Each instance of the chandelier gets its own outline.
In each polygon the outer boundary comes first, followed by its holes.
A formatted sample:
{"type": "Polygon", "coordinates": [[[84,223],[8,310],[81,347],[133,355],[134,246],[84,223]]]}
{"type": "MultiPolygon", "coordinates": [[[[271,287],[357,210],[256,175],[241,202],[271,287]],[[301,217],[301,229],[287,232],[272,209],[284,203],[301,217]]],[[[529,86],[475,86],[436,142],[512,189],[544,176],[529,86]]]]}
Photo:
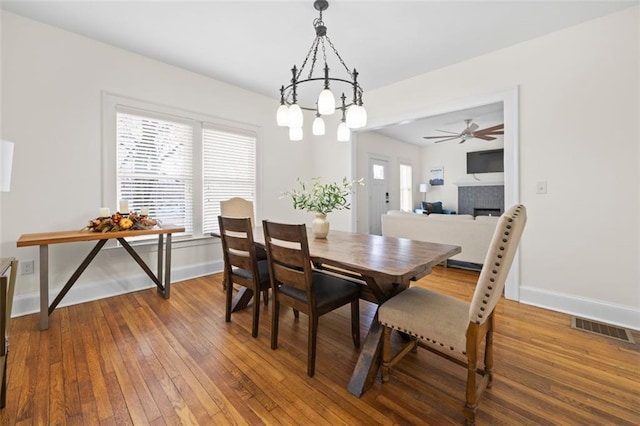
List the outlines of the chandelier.
{"type": "Polygon", "coordinates": [[[280,87],[280,105],[277,111],[277,125],[282,126],[289,126],[289,140],[296,141],[302,140],[303,136],[302,128],[304,119],[303,110],[314,111],[316,116],[313,122],[312,131],[313,135],[325,135],[325,125],[323,117],[334,114],[336,110],[341,111],[342,117],[337,130],[337,140],[342,141],[350,141],[351,129],[365,127],[367,120],[367,113],[363,105],[362,99],[363,91],[357,80],[358,74],[355,68],[351,72],[328,36],[326,27],[322,19],[323,12],[328,8],[328,0],[314,0],[314,8],[319,11],[319,17],[313,21],[316,36],[300,68],[293,66],[291,83],[280,87]],[[315,82],[317,86],[322,88],[313,106],[304,106],[299,103],[300,91],[300,86],[310,87],[315,82]],[[330,48],[341,65],[346,71],[348,78],[330,77],[327,59],[327,52],[330,48]],[[331,85],[345,88],[352,97],[347,104],[347,97],[343,91],[339,99],[341,101],[337,106],[335,97],[331,89],[331,85]],[[313,76],[316,65],[319,60],[324,61],[323,76],[313,76]],[[309,69],[305,79],[303,74],[308,63],[309,69]]]}

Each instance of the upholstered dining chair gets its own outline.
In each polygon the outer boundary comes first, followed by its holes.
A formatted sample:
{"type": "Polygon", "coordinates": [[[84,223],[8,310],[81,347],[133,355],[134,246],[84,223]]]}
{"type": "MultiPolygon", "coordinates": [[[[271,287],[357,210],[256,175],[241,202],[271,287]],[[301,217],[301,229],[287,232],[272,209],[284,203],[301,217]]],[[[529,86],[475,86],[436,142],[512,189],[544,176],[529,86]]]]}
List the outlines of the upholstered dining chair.
{"type": "Polygon", "coordinates": [[[412,287],[393,297],[379,307],[379,320],[383,327],[383,358],[381,371],[383,383],[388,381],[390,369],[403,357],[419,345],[447,359],[467,368],[466,397],[464,412],[467,424],[474,424],[478,400],[485,389],[492,384],[493,352],[494,309],[501,297],[505,283],[527,219],[525,205],[515,205],[506,211],[499,219],[474,292],[472,300],[468,303],[450,296],[419,287],[412,287]],[[395,329],[409,336],[409,342],[392,357],[390,346],[390,332],[395,329]],[[484,355],[483,366],[478,369],[478,362],[484,340],[484,355]],[[478,374],[482,379],[477,383],[478,374]]]}
{"type": "Polygon", "coordinates": [[[11,317],[12,309],[17,273],[18,260],[11,258],[0,259],[0,361],[2,365],[0,367],[0,382],[1,386],[0,393],[0,408],[4,408],[6,404],[7,380],[7,368],[9,348],[7,334],[11,317]],[[4,275],[9,267],[10,268],[9,279],[4,275]]]}
{"type": "Polygon", "coordinates": [[[315,372],[316,346],[319,317],[347,304],[351,304],[351,330],[353,343],[357,349],[360,345],[359,306],[359,286],[354,282],[329,274],[314,270],[311,263],[306,229],[305,225],[280,224],[264,220],[263,225],[271,282],[273,303],[272,308],[271,349],[277,349],[280,304],[284,304],[293,308],[295,317],[298,318],[298,312],[302,312],[308,316],[308,340],[307,373],[309,377],[313,377],[315,372]]]}
{"type": "Polygon", "coordinates": [[[252,226],[255,226],[254,209],[253,202],[239,197],[234,197],[228,200],[220,201],[220,206],[221,216],[226,217],[238,218],[242,218],[247,217],[251,219],[252,226]]]}
{"type": "Polygon", "coordinates": [[[225,322],[231,322],[233,283],[246,287],[253,293],[253,309],[252,336],[257,338],[259,325],[260,305],[260,293],[264,293],[264,304],[268,305],[268,291],[270,284],[267,261],[258,259],[257,252],[253,237],[253,228],[250,218],[231,218],[220,216],[218,217],[224,262],[224,276],[226,281],[225,290],[225,322]]]}

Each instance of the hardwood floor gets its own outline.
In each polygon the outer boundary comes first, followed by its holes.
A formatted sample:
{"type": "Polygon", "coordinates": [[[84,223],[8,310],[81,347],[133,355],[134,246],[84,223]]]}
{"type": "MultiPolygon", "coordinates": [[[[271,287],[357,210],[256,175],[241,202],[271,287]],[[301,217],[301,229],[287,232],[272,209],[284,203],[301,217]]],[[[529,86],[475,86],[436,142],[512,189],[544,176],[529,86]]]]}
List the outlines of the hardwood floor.
{"type": "MultiPolygon", "coordinates": [[[[171,300],[161,299],[153,289],[55,310],[50,319],[50,329],[40,333],[36,314],[13,319],[11,324],[7,406],[1,412],[2,424],[155,424],[462,424],[465,370],[424,350],[406,357],[392,372],[390,382],[383,385],[378,381],[360,400],[346,390],[358,353],[353,347],[350,334],[350,312],[348,306],[320,318],[316,372],[314,379],[306,376],[307,320],[303,314],[296,322],[291,310],[283,309],[280,325],[279,348],[274,351],[269,348],[270,306],[263,309],[258,339],[251,338],[251,309],[233,314],[231,323],[224,323],[224,297],[219,274],[172,285],[171,300]]],[[[477,424],[567,424],[640,424],[640,346],[571,329],[569,316],[504,300],[497,307],[494,385],[482,397],[477,414],[477,424]]],[[[478,274],[469,271],[439,268],[416,284],[446,292],[469,301],[478,274]]],[[[362,339],[374,313],[374,305],[361,302],[362,339]]],[[[640,333],[634,332],[635,341],[640,341],[640,333]]]]}

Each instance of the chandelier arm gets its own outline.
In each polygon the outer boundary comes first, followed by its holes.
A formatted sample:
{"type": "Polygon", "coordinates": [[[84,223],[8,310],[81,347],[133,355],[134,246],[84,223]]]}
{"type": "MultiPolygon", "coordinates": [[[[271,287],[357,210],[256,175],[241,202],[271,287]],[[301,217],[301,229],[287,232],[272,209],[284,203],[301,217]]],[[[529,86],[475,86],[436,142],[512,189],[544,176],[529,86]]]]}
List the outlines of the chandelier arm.
{"type": "Polygon", "coordinates": [[[351,77],[352,75],[352,74],[342,58],[333,44],[329,36],[325,34],[325,37],[327,40],[330,46],[339,60],[341,64],[342,64],[346,71],[351,77]]]}
{"type": "Polygon", "coordinates": [[[317,56],[319,43],[319,37],[317,37],[314,41],[315,48],[313,50],[313,55],[311,64],[308,76],[308,79],[312,77],[315,66],[317,60],[317,56]]]}
{"type": "MultiPolygon", "coordinates": [[[[295,85],[299,88],[301,84],[308,82],[317,81],[325,81],[325,77],[316,77],[312,78],[301,80],[296,81],[295,85]]],[[[353,81],[348,80],[339,78],[335,78],[329,77],[328,80],[331,81],[346,83],[352,85],[353,85],[353,81]]],[[[300,105],[298,106],[302,109],[312,111],[316,111],[317,107],[307,107],[300,105]]],[[[292,83],[284,87],[284,91],[289,91],[293,88],[294,84],[292,83]]],[[[293,102],[290,101],[288,97],[285,97],[285,105],[291,105],[293,102]]],[[[345,108],[355,104],[352,102],[348,104],[344,104],[345,108]]],[[[357,89],[360,94],[361,90],[362,90],[358,84],[357,89]]]]}

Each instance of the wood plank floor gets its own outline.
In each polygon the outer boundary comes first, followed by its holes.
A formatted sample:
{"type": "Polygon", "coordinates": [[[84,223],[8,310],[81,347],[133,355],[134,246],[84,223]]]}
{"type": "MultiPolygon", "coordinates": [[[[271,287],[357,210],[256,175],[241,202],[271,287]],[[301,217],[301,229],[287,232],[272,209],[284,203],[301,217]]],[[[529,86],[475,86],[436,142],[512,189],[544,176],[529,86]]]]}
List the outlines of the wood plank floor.
{"type": "MultiPolygon", "coordinates": [[[[251,310],[233,314],[231,323],[225,323],[221,274],[181,282],[173,286],[170,300],[161,299],[152,289],[56,310],[50,318],[50,330],[39,332],[37,314],[16,318],[11,323],[7,405],[1,412],[2,424],[152,425],[175,424],[462,424],[465,370],[424,350],[406,357],[392,372],[391,381],[383,386],[379,381],[360,399],[345,390],[358,355],[351,342],[348,307],[320,318],[316,377],[306,377],[306,316],[296,323],[290,310],[283,310],[280,325],[279,349],[272,351],[269,346],[270,306],[262,309],[259,338],[250,338],[251,310]]],[[[571,425],[640,424],[640,355],[639,346],[571,329],[569,316],[504,300],[497,306],[494,385],[481,398],[476,424],[571,425]]],[[[415,284],[439,290],[469,301],[478,275],[474,272],[438,267],[427,277],[415,284]]],[[[363,339],[375,309],[372,304],[361,302],[361,319],[363,339]]],[[[640,341],[640,333],[633,332],[636,341],[640,341]]]]}

